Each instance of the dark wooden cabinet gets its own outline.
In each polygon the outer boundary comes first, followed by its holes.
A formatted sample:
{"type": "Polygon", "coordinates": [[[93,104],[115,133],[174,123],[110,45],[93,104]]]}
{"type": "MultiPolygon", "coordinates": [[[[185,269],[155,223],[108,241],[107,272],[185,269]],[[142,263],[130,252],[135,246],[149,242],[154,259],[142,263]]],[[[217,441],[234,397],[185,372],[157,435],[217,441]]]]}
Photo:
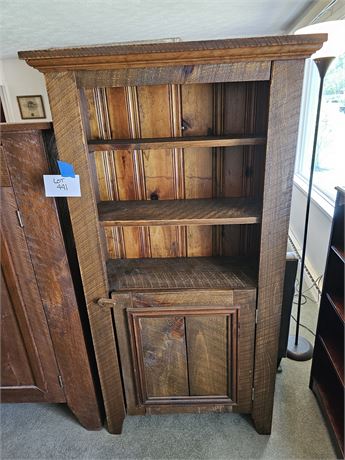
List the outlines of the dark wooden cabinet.
{"type": "Polygon", "coordinates": [[[344,458],[344,326],[344,267],[345,263],[344,252],[344,223],[345,189],[339,187],[337,195],[330,239],[329,249],[325,272],[324,282],[321,299],[311,374],[310,386],[316,396],[334,439],[339,458],[344,458]]]}
{"type": "Polygon", "coordinates": [[[44,72],[50,100],[60,159],[72,163],[80,177],[82,196],[68,200],[104,398],[109,432],[120,433],[125,414],[216,411],[236,411],[251,414],[258,433],[270,433],[271,426],[287,236],[304,60],[321,47],[326,35],[294,36],[143,45],[114,46],[23,52],[18,54],[32,66],[44,72]]]}
{"type": "Polygon", "coordinates": [[[97,429],[101,427],[101,419],[80,317],[78,305],[67,258],[55,201],[44,196],[43,174],[50,173],[47,157],[49,141],[54,141],[51,125],[47,123],[25,124],[1,124],[1,328],[1,402],[66,402],[78,419],[86,428],[97,429]]]}
{"type": "Polygon", "coordinates": [[[1,187],[1,322],[1,393],[2,401],[9,402],[31,402],[36,401],[65,402],[65,396],[59,382],[59,372],[41,298],[29,252],[24,231],[19,224],[16,213],[18,209],[12,187],[1,187]]]}

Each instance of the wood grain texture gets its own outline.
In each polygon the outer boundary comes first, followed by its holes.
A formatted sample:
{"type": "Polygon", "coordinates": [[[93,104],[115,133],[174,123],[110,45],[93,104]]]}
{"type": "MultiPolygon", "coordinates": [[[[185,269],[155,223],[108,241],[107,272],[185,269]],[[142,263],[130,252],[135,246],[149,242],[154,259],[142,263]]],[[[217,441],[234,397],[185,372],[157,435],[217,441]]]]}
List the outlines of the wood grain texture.
{"type": "MultiPolygon", "coordinates": [[[[251,387],[253,368],[254,329],[255,303],[255,289],[230,291],[197,291],[183,290],[166,292],[154,291],[148,293],[136,292],[129,294],[114,292],[111,299],[101,308],[113,308],[115,316],[120,348],[121,360],[125,362],[124,369],[126,377],[125,382],[126,394],[130,403],[129,409],[132,414],[153,413],[175,413],[179,407],[182,412],[218,411],[226,413],[231,405],[233,411],[249,412],[251,407],[251,387]],[[162,319],[163,321],[154,324],[153,330],[158,333],[158,339],[154,342],[160,344],[175,323],[176,318],[185,320],[185,331],[178,327],[179,334],[174,334],[174,340],[184,337],[184,347],[188,358],[183,366],[178,366],[180,370],[187,366],[188,372],[189,394],[176,396],[153,396],[145,400],[144,348],[141,339],[141,325],[143,321],[162,319]],[[132,331],[132,341],[123,326],[123,320],[126,316],[126,310],[132,331]],[[203,362],[205,346],[212,355],[212,362],[203,362]],[[212,368],[215,374],[210,376],[208,384],[202,376],[212,368]],[[194,347],[197,333],[204,336],[198,342],[199,353],[194,347]],[[218,336],[222,330],[226,339],[225,343],[218,336]],[[223,376],[223,384],[219,386],[218,374],[223,376]],[[211,395],[212,380],[215,392],[211,395]],[[198,387],[200,394],[193,394],[198,387]],[[209,328],[206,323],[217,326],[209,328]],[[239,327],[242,332],[238,336],[239,327]],[[224,372],[224,359],[226,367],[224,372]]],[[[150,365],[159,364],[159,372],[163,372],[161,362],[175,357],[172,353],[164,354],[165,346],[158,351],[159,360],[155,360],[156,354],[149,354],[150,365]]],[[[186,375],[182,373],[184,381],[186,375]]]]}
{"type": "MultiPolygon", "coordinates": [[[[14,302],[18,299],[22,305],[22,300],[18,295],[16,300],[12,298],[16,295],[17,290],[12,291],[12,296],[10,292],[4,277],[3,270],[1,270],[1,386],[23,387],[34,383],[34,378],[20,328],[15,313],[14,302]]],[[[4,249],[1,253],[4,254],[4,249]]],[[[37,390],[39,389],[33,385],[37,390]]]]}
{"type": "Polygon", "coordinates": [[[140,355],[144,381],[145,394],[143,394],[143,403],[152,398],[186,396],[189,394],[188,381],[187,363],[185,341],[185,332],[184,317],[174,316],[174,317],[158,318],[149,318],[143,317],[139,318],[137,323],[135,333],[140,335],[140,355]]]}
{"type": "MultiPolygon", "coordinates": [[[[198,134],[224,134],[228,137],[232,136],[232,125],[244,136],[251,137],[257,132],[265,134],[267,127],[267,82],[249,83],[238,82],[212,85],[188,85],[188,88],[175,85],[144,86],[136,88],[116,88],[85,90],[89,130],[88,138],[97,143],[101,138],[106,145],[111,136],[126,145],[130,138],[141,135],[141,141],[162,134],[187,142],[198,134]]],[[[98,152],[95,157],[98,197],[102,200],[143,200],[152,198],[169,199],[228,197],[245,195],[261,197],[264,154],[264,144],[261,150],[246,150],[244,146],[205,148],[182,148],[146,150],[113,150],[98,152]]],[[[155,225],[148,229],[144,227],[116,227],[108,226],[104,229],[109,256],[113,258],[162,257],[220,255],[258,254],[259,231],[255,229],[219,226],[212,228],[176,226],[163,227],[155,225]]]]}
{"type": "Polygon", "coordinates": [[[113,139],[104,141],[94,140],[88,141],[89,151],[122,150],[132,150],[143,149],[147,150],[179,148],[213,147],[245,145],[250,145],[265,144],[266,140],[263,136],[245,136],[230,135],[226,136],[191,136],[187,138],[172,138],[132,139],[113,139]]]}
{"type": "MultiPolygon", "coordinates": [[[[242,84],[228,83],[224,84],[223,97],[224,107],[222,133],[228,133],[235,128],[240,134],[245,132],[252,133],[256,132],[267,133],[267,122],[268,86],[267,82],[252,82],[242,84]]],[[[222,197],[235,196],[251,196],[261,200],[263,187],[262,183],[264,175],[265,148],[259,149],[260,146],[252,147],[239,146],[223,149],[220,157],[221,167],[221,181],[222,187],[220,192],[222,197]]],[[[222,254],[229,256],[244,254],[259,254],[259,228],[237,227],[227,226],[223,228],[222,247],[222,254]]]]}
{"type": "MultiPolygon", "coordinates": [[[[165,85],[159,85],[155,86],[146,86],[138,87],[138,113],[140,122],[141,138],[148,138],[173,135],[173,130],[171,114],[172,109],[171,105],[170,90],[169,86],[165,85]]],[[[145,198],[148,199],[154,195],[158,199],[171,199],[175,198],[174,181],[174,155],[172,149],[159,149],[154,151],[150,150],[142,150],[145,191],[145,198]]],[[[179,244],[178,237],[179,235],[176,227],[166,228],[160,227],[156,227],[148,230],[150,239],[151,257],[158,257],[177,256],[179,244]]]]}
{"type": "Polygon", "coordinates": [[[61,73],[48,75],[46,79],[54,123],[57,144],[60,158],[73,164],[76,172],[80,177],[82,194],[81,198],[69,198],[68,202],[80,267],[94,344],[107,418],[109,432],[120,432],[124,416],[124,400],[116,347],[110,312],[101,311],[95,302],[98,298],[108,296],[108,287],[98,225],[95,198],[90,177],[90,167],[80,111],[80,99],[73,73],[61,73]]]}
{"type": "MultiPolygon", "coordinates": [[[[9,372],[4,372],[4,379],[1,383],[1,390],[7,390],[2,395],[2,402],[13,400],[14,391],[19,401],[23,395],[24,401],[29,401],[31,396],[33,401],[65,402],[65,396],[59,384],[58,379],[59,372],[41,298],[23,228],[19,226],[16,213],[17,207],[15,196],[11,187],[1,187],[1,267],[8,294],[6,306],[11,308],[13,313],[12,318],[16,320],[17,328],[2,333],[2,356],[7,358],[2,360],[2,366],[8,366],[10,360],[13,371],[17,366],[23,370],[29,366],[33,380],[29,381],[19,379],[15,387],[13,379],[6,381],[9,372]],[[20,347],[18,340],[22,341],[26,351],[25,355],[14,355],[15,343],[20,347]]],[[[2,327],[9,326],[5,316],[2,327]]]]}
{"type": "MultiPolygon", "coordinates": [[[[133,307],[132,297],[130,293],[116,293],[116,299],[103,299],[107,301],[106,308],[112,308],[116,330],[117,341],[121,360],[121,369],[123,377],[125,394],[126,396],[126,414],[131,415],[145,415],[145,409],[141,404],[138,392],[136,388],[134,364],[134,359],[130,345],[130,325],[128,322],[127,308],[128,309],[133,307]]],[[[103,309],[103,307],[101,299],[98,303],[103,309]]]]}
{"type": "Polygon", "coordinates": [[[180,200],[124,201],[107,201],[98,203],[98,211],[99,219],[103,226],[111,226],[116,225],[129,226],[158,225],[162,226],[171,225],[210,225],[233,224],[254,224],[260,222],[261,212],[259,202],[241,198],[231,198],[229,199],[202,199],[180,200]]]}
{"type": "Polygon", "coordinates": [[[309,386],[313,391],[330,432],[338,458],[344,458],[344,417],[343,413],[344,401],[344,330],[345,326],[344,313],[344,271],[345,267],[344,252],[344,233],[345,187],[336,187],[337,193],[328,249],[325,272],[320,304],[309,386]]]}
{"type": "Polygon", "coordinates": [[[0,187],[9,187],[11,186],[11,182],[7,166],[5,157],[3,151],[3,147],[4,146],[0,145],[0,187]]]}
{"type": "MultiPolygon", "coordinates": [[[[85,123],[89,137],[100,139],[109,138],[113,136],[120,137],[129,137],[135,127],[127,115],[127,106],[132,104],[132,91],[127,91],[123,88],[113,88],[105,91],[100,89],[88,90],[84,91],[87,119],[85,123]]],[[[98,200],[127,199],[138,199],[142,197],[142,187],[134,174],[138,169],[138,162],[140,158],[137,154],[127,151],[115,153],[115,151],[103,152],[94,159],[95,192],[98,200]]],[[[123,256],[132,257],[148,256],[145,234],[141,229],[118,229],[110,228],[105,230],[105,237],[108,254],[114,258],[123,256]]]]}
{"type": "Polygon", "coordinates": [[[170,84],[180,85],[181,84],[208,83],[228,81],[235,81],[270,80],[270,61],[260,61],[258,62],[241,62],[226,64],[218,64],[183,66],[144,68],[123,68],[115,70],[90,70],[76,71],[77,86],[82,88],[105,87],[113,87],[170,84]]]}
{"type": "Polygon", "coordinates": [[[298,129],[298,119],[302,86],[304,62],[300,61],[282,61],[273,63],[268,127],[262,221],[258,291],[258,309],[259,313],[256,336],[255,373],[254,378],[255,398],[253,404],[253,417],[256,428],[260,433],[270,434],[271,429],[273,401],[276,371],[276,365],[284,273],[285,271],[287,237],[292,187],[292,181],[298,129]]]}
{"type": "MultiPolygon", "coordinates": [[[[136,375],[140,377],[137,386],[140,391],[141,399],[145,405],[161,404],[178,405],[188,401],[195,404],[214,403],[220,403],[237,404],[229,395],[229,390],[233,394],[237,394],[237,354],[233,354],[231,362],[228,361],[228,355],[225,350],[227,375],[235,376],[229,389],[227,381],[225,393],[195,395],[191,391],[189,376],[194,376],[193,384],[194,390],[199,382],[194,379],[198,377],[202,387],[202,380],[195,373],[195,366],[190,367],[189,356],[187,357],[189,346],[186,334],[186,321],[196,318],[213,317],[229,318],[235,327],[225,331],[228,337],[229,336],[235,351],[237,346],[237,324],[233,323],[232,319],[237,317],[238,309],[229,307],[216,309],[204,307],[195,308],[177,307],[177,309],[131,308],[128,312],[135,341],[132,338],[132,349],[134,353],[134,360],[137,370],[136,375]],[[177,374],[175,379],[170,380],[170,374],[177,374]],[[170,372],[166,374],[166,367],[170,367],[170,372]],[[157,373],[156,378],[151,382],[152,376],[157,373]],[[180,391],[176,394],[176,383],[180,391]],[[143,322],[147,323],[147,327],[143,328],[143,322]],[[148,393],[151,388],[153,392],[150,396],[148,393]],[[154,339],[151,344],[151,334],[154,339]],[[151,350],[157,346],[157,350],[151,350]],[[159,386],[157,380],[161,380],[159,386]]],[[[221,367],[215,371],[221,373],[225,370],[221,367]]],[[[215,337],[209,338],[216,341],[215,337]]],[[[219,351],[222,355],[224,350],[219,351]]]]}
{"type": "Polygon", "coordinates": [[[213,64],[254,60],[261,61],[276,59],[295,59],[308,57],[321,47],[322,43],[327,39],[327,34],[315,34],[313,35],[293,35],[264,37],[242,38],[202,41],[161,43],[126,45],[104,45],[92,47],[67,48],[32,51],[23,51],[18,53],[19,59],[25,59],[28,64],[44,72],[84,69],[111,69],[118,68],[141,67],[145,68],[178,65],[192,66],[196,64],[213,64]]]}
{"type": "Polygon", "coordinates": [[[190,394],[194,396],[221,395],[228,395],[229,389],[229,374],[232,363],[231,354],[231,340],[228,333],[228,322],[229,318],[220,316],[213,316],[199,317],[191,316],[186,318],[186,335],[188,346],[188,363],[190,394]]]}
{"type": "MultiPolygon", "coordinates": [[[[203,85],[195,85],[182,86],[181,92],[182,96],[182,115],[183,137],[206,135],[212,132],[213,120],[213,89],[211,84],[203,85]]],[[[185,187],[185,199],[202,198],[212,198],[212,148],[185,148],[184,153],[185,187]]],[[[212,229],[209,227],[187,227],[187,256],[212,256],[212,229]]]]}
{"type": "Polygon", "coordinates": [[[254,371],[255,343],[255,321],[257,294],[257,290],[234,290],[233,301],[234,305],[240,305],[239,320],[239,335],[237,351],[238,357],[238,384],[237,405],[238,412],[249,413],[252,411],[252,390],[254,371]]]}
{"type": "Polygon", "coordinates": [[[48,122],[30,122],[28,123],[0,123],[0,132],[3,133],[15,133],[31,131],[43,130],[47,130],[52,128],[52,123],[48,122]]]}
{"type": "MultiPolygon", "coordinates": [[[[231,410],[253,412],[254,423],[260,433],[270,432],[281,297],[285,260],[287,228],[303,63],[303,59],[319,48],[326,37],[319,35],[226,40],[204,42],[100,47],[25,53],[20,56],[49,75],[54,68],[78,70],[72,85],[68,81],[70,74],[55,75],[48,92],[56,99],[67,90],[67,104],[55,102],[58,122],[65,134],[66,159],[83,164],[85,172],[95,159],[99,185],[104,188],[108,200],[121,201],[121,195],[131,194],[130,200],[162,199],[167,200],[248,197],[264,201],[262,225],[238,226],[227,233],[226,227],[188,226],[182,233],[177,226],[139,228],[131,254],[141,253],[134,259],[125,259],[128,245],[124,230],[114,230],[108,241],[108,253],[117,259],[108,262],[109,285],[107,284],[99,240],[95,202],[89,182],[84,180],[92,206],[80,206],[79,237],[88,235],[89,248],[79,247],[82,272],[88,264],[96,268],[85,282],[89,292],[97,278],[102,286],[97,292],[100,302],[98,307],[102,314],[118,308],[122,313],[119,327],[124,324],[124,309],[128,312],[133,337],[135,320],[139,332],[143,316],[158,343],[162,328],[182,337],[182,321],[190,314],[212,316],[215,308],[223,312],[231,305],[239,310],[240,334],[236,346],[238,387],[232,393],[236,401],[231,410]],[[187,138],[198,136],[224,136],[234,134],[267,136],[266,156],[263,145],[250,146],[178,148],[140,149],[129,151],[128,139],[187,138]],[[77,85],[93,85],[93,100],[84,116],[92,127],[97,119],[98,136],[86,136],[90,140],[124,140],[126,158],[115,150],[95,155],[89,155],[84,134],[78,122],[78,104],[77,85]],[[270,82],[225,79],[225,67],[200,67],[206,66],[248,63],[245,69],[251,76],[262,71],[258,61],[271,65],[270,82]],[[217,255],[242,255],[242,264],[226,263],[227,258],[194,259],[190,256],[212,256],[217,255]],[[255,333],[255,298],[257,265],[259,265],[259,289],[258,294],[259,322],[255,333]],[[155,327],[153,319],[169,317],[178,319],[181,327],[166,328],[165,320],[155,327]],[[67,125],[74,127],[78,125],[77,134],[70,127],[68,135],[78,140],[75,147],[67,146],[67,125]],[[177,66],[169,81],[166,69],[177,66]],[[250,266],[247,254],[254,254],[254,267],[250,266]],[[251,399],[253,382],[256,392],[253,405],[251,399]],[[66,104],[73,116],[64,113],[66,104]],[[116,296],[127,294],[125,302],[116,296]],[[253,364],[256,334],[255,370],[253,364]],[[89,257],[91,253],[96,256],[96,262],[89,257]],[[125,177],[119,189],[119,178],[125,177]]],[[[126,375],[137,381],[125,390],[131,397],[132,410],[141,413],[145,383],[144,366],[134,364],[143,350],[137,339],[129,345],[126,329],[121,337],[120,354],[125,347],[124,360],[134,348],[132,373],[125,368],[126,375]],[[138,384],[139,373],[144,376],[138,384]]],[[[192,410],[185,401],[192,396],[179,396],[177,400],[159,396],[148,404],[147,413],[174,411],[177,407],[187,411],[192,410]]],[[[223,400],[199,395],[192,402],[197,410],[229,410],[223,400]]],[[[103,381],[115,374],[105,359],[102,363],[103,381]]],[[[108,332],[102,329],[103,335],[97,339],[100,351],[108,332]]]]}
{"type": "MultiPolygon", "coordinates": [[[[17,203],[25,225],[24,229],[28,247],[45,313],[56,357],[64,384],[64,390],[69,407],[84,426],[90,429],[98,429],[102,426],[88,357],[80,317],[59,220],[54,199],[45,198],[43,182],[36,179],[49,171],[49,167],[41,130],[37,130],[34,125],[29,132],[19,125],[18,130],[4,133],[2,139],[7,162],[11,175],[17,203]],[[46,257],[47,252],[51,257],[46,257]]],[[[53,133],[45,129],[46,133],[53,133]]]]}
{"type": "Polygon", "coordinates": [[[127,259],[111,260],[107,263],[110,291],[160,289],[239,289],[256,287],[255,271],[253,269],[253,261],[237,258],[226,258],[196,257],[192,258],[127,259]]]}

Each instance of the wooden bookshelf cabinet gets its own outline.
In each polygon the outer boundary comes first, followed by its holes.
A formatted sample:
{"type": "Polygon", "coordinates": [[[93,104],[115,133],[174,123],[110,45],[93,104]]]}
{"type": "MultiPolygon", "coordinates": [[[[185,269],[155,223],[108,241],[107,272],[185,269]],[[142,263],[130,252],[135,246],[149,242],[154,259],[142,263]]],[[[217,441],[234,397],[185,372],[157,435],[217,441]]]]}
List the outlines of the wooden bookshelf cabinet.
{"type": "Polygon", "coordinates": [[[344,223],[345,189],[339,186],[338,190],[333,220],[323,288],[321,299],[311,373],[310,386],[316,396],[334,439],[337,452],[340,458],[344,458],[344,333],[344,266],[345,262],[344,253],[344,223]]]}
{"type": "Polygon", "coordinates": [[[69,199],[69,206],[90,320],[106,411],[109,432],[119,433],[126,414],[217,411],[251,413],[257,432],[270,433],[271,427],[280,316],[292,182],[304,64],[304,60],[321,47],[326,35],[293,36],[161,44],[117,45],[70,49],[23,52],[19,56],[45,74],[60,158],[73,164],[80,177],[82,197],[69,199]]]}

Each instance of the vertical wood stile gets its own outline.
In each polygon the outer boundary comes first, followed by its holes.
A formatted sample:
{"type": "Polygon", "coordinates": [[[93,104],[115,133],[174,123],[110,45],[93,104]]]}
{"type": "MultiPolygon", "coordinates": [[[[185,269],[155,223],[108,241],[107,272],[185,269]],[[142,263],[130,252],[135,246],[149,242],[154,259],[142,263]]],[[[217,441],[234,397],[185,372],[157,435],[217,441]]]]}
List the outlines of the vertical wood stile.
{"type": "Polygon", "coordinates": [[[252,414],[256,428],[259,433],[267,434],[271,432],[272,415],[277,359],[277,346],[279,334],[283,284],[286,260],[286,250],[291,198],[293,173],[297,139],[299,114],[303,78],[304,60],[287,61],[282,60],[273,63],[271,80],[266,159],[266,171],[264,185],[263,208],[258,287],[258,321],[256,333],[256,345],[254,379],[255,397],[253,403],[252,414]]]}
{"type": "Polygon", "coordinates": [[[68,204],[71,218],[89,318],[106,412],[109,431],[115,433],[121,432],[122,424],[125,414],[125,406],[119,364],[110,310],[101,310],[96,302],[99,298],[108,297],[108,284],[105,265],[105,261],[101,243],[95,196],[92,186],[89,155],[82,123],[80,95],[76,85],[75,76],[73,72],[52,73],[46,74],[46,79],[51,109],[54,120],[54,127],[59,155],[62,160],[72,163],[77,174],[79,174],[82,194],[80,198],[68,198],[68,204]]]}

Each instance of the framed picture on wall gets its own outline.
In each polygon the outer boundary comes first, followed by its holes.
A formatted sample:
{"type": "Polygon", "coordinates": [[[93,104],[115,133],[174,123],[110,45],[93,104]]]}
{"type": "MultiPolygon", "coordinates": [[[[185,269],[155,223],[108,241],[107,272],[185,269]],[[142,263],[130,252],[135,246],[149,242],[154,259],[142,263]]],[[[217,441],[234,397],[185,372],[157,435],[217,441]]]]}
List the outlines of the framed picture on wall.
{"type": "Polygon", "coordinates": [[[17,96],[18,105],[20,110],[21,118],[24,119],[41,119],[46,118],[45,110],[44,108],[43,99],[41,95],[32,95],[28,96],[17,96]]]}

